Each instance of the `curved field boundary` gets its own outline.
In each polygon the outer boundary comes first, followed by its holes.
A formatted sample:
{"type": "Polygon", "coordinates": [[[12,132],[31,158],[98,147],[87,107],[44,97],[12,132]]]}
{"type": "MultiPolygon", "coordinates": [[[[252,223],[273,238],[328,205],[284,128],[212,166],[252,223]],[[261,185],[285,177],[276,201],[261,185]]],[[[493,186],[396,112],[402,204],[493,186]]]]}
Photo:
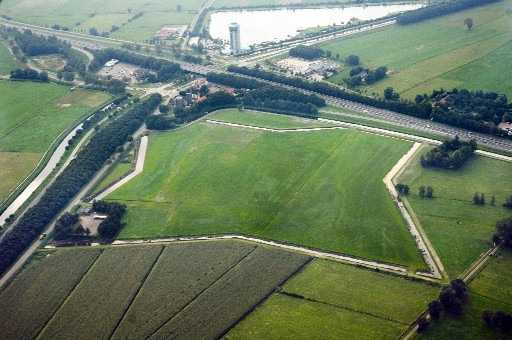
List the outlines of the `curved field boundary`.
{"type": "Polygon", "coordinates": [[[376,268],[380,269],[405,273],[407,272],[407,268],[399,265],[389,264],[381,262],[359,258],[352,256],[313,249],[307,247],[289,244],[255,237],[236,234],[231,234],[227,235],[196,236],[186,237],[175,237],[155,239],[137,240],[116,240],[111,244],[116,245],[154,243],[177,242],[223,239],[234,239],[243,240],[276,247],[287,250],[296,251],[317,257],[332,259],[338,261],[346,262],[367,267],[374,269],[376,268]]]}

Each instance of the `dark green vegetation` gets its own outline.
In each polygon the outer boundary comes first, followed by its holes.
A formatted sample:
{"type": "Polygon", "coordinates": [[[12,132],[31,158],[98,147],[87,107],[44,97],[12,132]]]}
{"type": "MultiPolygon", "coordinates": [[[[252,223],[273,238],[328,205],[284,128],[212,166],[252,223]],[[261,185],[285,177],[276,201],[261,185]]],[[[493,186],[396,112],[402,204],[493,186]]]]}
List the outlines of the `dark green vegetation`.
{"type": "Polygon", "coordinates": [[[168,338],[172,335],[182,338],[218,338],[256,305],[292,275],[308,261],[308,257],[299,254],[232,241],[212,241],[208,242],[191,242],[167,245],[147,245],[65,250],[49,253],[44,251],[37,254],[37,259],[18,275],[0,295],[0,305],[3,311],[8,311],[0,322],[0,333],[10,339],[18,339],[38,337],[43,339],[68,338],[90,338],[139,339],[151,336],[168,338]]]}
{"type": "MultiPolygon", "coordinates": [[[[199,122],[185,129],[151,134],[143,172],[106,198],[127,205],[126,225],[118,238],[140,238],[161,236],[236,233],[252,235],[406,265],[416,268],[424,268],[423,262],[397,208],[391,200],[382,180],[386,174],[410,146],[409,142],[347,130],[337,130],[277,133],[228,127],[199,122]],[[377,207],[369,214],[367,206],[377,207]]],[[[240,115],[252,116],[250,111],[241,111],[240,115]]],[[[289,126],[293,127],[295,118],[289,117],[289,126]]]]}
{"type": "Polygon", "coordinates": [[[24,69],[16,69],[11,71],[10,74],[10,79],[19,80],[30,80],[44,82],[49,82],[48,73],[44,71],[40,72],[40,73],[32,69],[28,68],[24,69]]]}
{"type": "MultiPolygon", "coordinates": [[[[496,230],[496,221],[510,215],[510,211],[501,205],[512,191],[512,185],[509,179],[512,172],[512,164],[505,162],[475,155],[470,159],[458,171],[436,168],[421,168],[419,154],[396,181],[406,184],[411,188],[411,193],[403,199],[409,203],[417,219],[423,228],[440,258],[449,276],[454,278],[468,267],[484,252],[490,247],[492,237],[496,230]],[[484,193],[488,199],[494,194],[496,204],[475,205],[472,199],[475,192],[484,193]],[[435,190],[434,197],[430,199],[421,198],[417,193],[418,187],[431,185],[435,190]]],[[[420,155],[427,151],[422,148],[420,155]]]]}
{"type": "Polygon", "coordinates": [[[117,147],[123,144],[129,136],[139,128],[147,116],[157,108],[161,101],[161,95],[154,94],[145,101],[136,106],[123,116],[105,127],[96,133],[85,147],[78,153],[76,157],[57,179],[54,183],[49,186],[42,197],[40,202],[28,210],[15,226],[0,242],[0,272],[4,272],[15,260],[19,255],[33,240],[68,202],[71,198],[75,196],[100,168],[109,157],[115,152],[117,147]]]}
{"type": "Polygon", "coordinates": [[[455,170],[458,169],[473,155],[477,148],[475,140],[472,140],[468,142],[460,141],[457,135],[454,140],[445,140],[442,144],[431,149],[427,154],[420,157],[420,162],[423,167],[435,167],[455,170]]]}
{"type": "Polygon", "coordinates": [[[301,58],[309,60],[315,60],[321,58],[325,53],[322,49],[314,47],[302,45],[297,45],[299,46],[294,47],[289,51],[289,55],[293,57],[301,58]]]}
{"type": "Polygon", "coordinates": [[[239,324],[228,334],[227,338],[277,338],[282,339],[313,338],[321,334],[322,338],[396,339],[407,329],[409,325],[425,308],[427,303],[438,294],[439,287],[411,281],[399,277],[329,261],[316,259],[301,272],[287,283],[280,292],[275,294],[239,324]]]}
{"type": "MultiPolygon", "coordinates": [[[[89,115],[92,109],[109,99],[109,95],[105,93],[82,89],[69,92],[69,87],[55,84],[47,84],[28,82],[18,82],[1,80],[0,85],[0,137],[0,197],[0,202],[4,200],[36,166],[43,154],[61,134],[89,115]],[[30,100],[26,100],[28,94],[30,94],[30,100]],[[46,126],[42,130],[40,126],[46,126]]],[[[57,146],[57,142],[53,146],[57,146]]]]}
{"type": "MultiPolygon", "coordinates": [[[[466,88],[473,91],[484,90],[512,96],[512,84],[507,73],[512,59],[512,40],[510,23],[512,19],[511,0],[505,0],[471,9],[429,20],[408,25],[393,25],[388,27],[326,43],[319,46],[325,50],[331,50],[333,55],[340,53],[343,57],[349,54],[358,54],[365,66],[374,68],[385,64],[391,72],[385,79],[373,85],[360,88],[364,91],[381,95],[386,87],[392,87],[403,98],[413,100],[417,94],[423,95],[439,89],[466,88]],[[464,19],[473,18],[474,24],[470,31],[464,24],[464,19]]],[[[339,83],[348,76],[348,69],[330,78],[332,82],[339,83]]]]}
{"type": "Polygon", "coordinates": [[[493,259],[475,278],[469,285],[469,292],[467,300],[463,307],[462,315],[458,316],[442,312],[439,320],[432,322],[424,332],[417,337],[421,338],[432,339],[506,339],[510,338],[510,334],[496,329],[486,324],[482,317],[482,313],[487,310],[494,312],[499,311],[507,313],[512,313],[512,251],[507,249],[493,259]]]}

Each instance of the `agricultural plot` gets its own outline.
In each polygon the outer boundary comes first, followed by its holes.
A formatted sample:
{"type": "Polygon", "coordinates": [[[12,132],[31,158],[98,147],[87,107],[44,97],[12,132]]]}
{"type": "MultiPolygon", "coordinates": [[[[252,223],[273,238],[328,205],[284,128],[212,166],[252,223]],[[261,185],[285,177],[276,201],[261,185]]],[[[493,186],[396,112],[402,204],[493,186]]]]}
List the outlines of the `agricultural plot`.
{"type": "Polygon", "coordinates": [[[440,258],[449,276],[455,277],[467,268],[484,252],[489,248],[492,236],[496,231],[495,227],[496,221],[510,215],[510,211],[501,205],[512,191],[512,185],[509,179],[512,172],[512,164],[479,156],[473,156],[461,169],[454,171],[431,168],[422,168],[417,157],[412,161],[410,165],[398,179],[397,182],[409,185],[411,192],[406,198],[440,258]],[[431,199],[422,199],[418,194],[418,187],[423,186],[433,186],[435,198],[431,199]],[[484,193],[488,204],[482,206],[476,205],[471,201],[475,192],[484,193]],[[493,206],[489,203],[493,194],[497,203],[493,206]]]}
{"type": "Polygon", "coordinates": [[[327,127],[332,126],[331,124],[318,122],[311,119],[305,119],[297,117],[293,117],[255,111],[245,111],[247,110],[240,111],[232,109],[228,109],[215,112],[207,117],[210,119],[225,122],[256,126],[277,129],[288,129],[314,127],[327,127]]]}
{"type": "Polygon", "coordinates": [[[82,89],[69,92],[69,87],[55,84],[45,84],[29,82],[16,82],[2,80],[0,84],[0,132],[0,171],[2,182],[0,186],[0,202],[4,199],[30,172],[37,164],[42,155],[60,134],[83,118],[92,109],[110,98],[106,93],[82,89]]]}
{"type": "Polygon", "coordinates": [[[501,256],[494,258],[490,264],[469,284],[470,292],[468,300],[464,307],[463,315],[459,317],[449,315],[445,313],[442,314],[440,321],[431,323],[428,330],[424,333],[417,336],[421,339],[433,339],[510,339],[510,334],[498,332],[487,326],[482,319],[481,315],[484,310],[488,310],[495,311],[500,310],[507,313],[512,313],[512,296],[510,288],[510,284],[512,281],[512,251],[504,250],[501,256]]]}
{"type": "Polygon", "coordinates": [[[190,243],[178,244],[166,247],[159,260],[113,335],[113,339],[136,339],[147,338],[188,305],[196,298],[256,248],[245,243],[221,242],[190,243]]]}
{"type": "Polygon", "coordinates": [[[225,240],[215,240],[163,245],[146,245],[68,249],[49,253],[45,251],[38,253],[38,259],[22,271],[6,289],[0,293],[0,305],[4,312],[0,321],[0,338],[17,339],[35,338],[46,339],[66,338],[125,339],[185,337],[192,338],[216,338],[227,332],[231,327],[256,305],[307,263],[309,257],[297,253],[259,246],[244,242],[225,240]]]}
{"type": "Polygon", "coordinates": [[[135,0],[124,1],[120,0],[95,0],[89,1],[71,0],[64,3],[59,0],[49,0],[42,2],[38,0],[23,0],[19,1],[2,1],[0,8],[0,13],[10,16],[14,20],[37,25],[50,27],[56,24],[70,28],[73,32],[88,33],[90,28],[94,27],[100,32],[110,32],[114,24],[119,30],[109,33],[111,37],[138,42],[144,42],[153,38],[154,34],[165,25],[188,25],[197,13],[204,0],[193,0],[184,2],[179,0],[153,0],[149,2],[142,2],[135,0]],[[141,12],[143,16],[133,17],[141,12]]]}
{"type": "Polygon", "coordinates": [[[224,334],[228,329],[244,316],[244,314],[269,294],[278,286],[285,281],[307,261],[307,257],[299,254],[272,249],[259,247],[224,275],[168,322],[153,335],[153,339],[167,339],[171,338],[186,339],[195,339],[218,338],[224,334]]]}
{"type": "Polygon", "coordinates": [[[197,123],[184,130],[151,134],[144,170],[141,174],[106,198],[127,204],[126,226],[118,238],[134,238],[163,236],[234,233],[247,234],[384,261],[402,264],[416,268],[424,268],[424,264],[398,210],[391,200],[382,180],[386,174],[410,146],[409,142],[348,130],[340,130],[276,133],[229,127],[206,123],[197,123]],[[367,207],[376,207],[370,214],[367,207]]]}
{"type": "Polygon", "coordinates": [[[285,7],[291,4],[295,5],[298,4],[304,4],[311,5],[316,3],[320,3],[325,4],[325,0],[239,0],[235,3],[231,0],[216,0],[213,7],[217,8],[228,7],[240,7],[263,6],[270,6],[274,7],[276,6],[285,7]]]}
{"type": "Polygon", "coordinates": [[[80,282],[73,292],[55,314],[40,334],[38,338],[45,339],[68,338],[81,338],[85,334],[90,338],[96,339],[109,337],[115,329],[117,322],[121,319],[132,300],[134,295],[140,288],[146,275],[151,271],[153,265],[163,250],[161,246],[146,247],[127,247],[104,250],[96,263],[80,282]]]}
{"type": "Polygon", "coordinates": [[[0,295],[0,309],[2,313],[0,320],[0,339],[26,339],[35,338],[42,328],[49,320],[89,269],[101,252],[95,249],[88,250],[60,251],[53,253],[40,253],[40,259],[28,265],[0,295]]]}
{"type": "Polygon", "coordinates": [[[321,334],[322,338],[331,339],[347,338],[368,339],[397,339],[425,308],[428,303],[437,296],[440,287],[430,286],[424,283],[414,282],[406,279],[330,261],[316,259],[300,273],[286,283],[279,293],[275,294],[241,322],[227,335],[226,339],[267,338],[292,339],[301,338],[314,338],[321,334]]]}
{"type": "MultiPolygon", "coordinates": [[[[455,87],[491,91],[512,95],[512,86],[505,71],[511,68],[512,38],[512,28],[509,23],[512,19],[510,8],[512,1],[506,0],[494,4],[475,8],[439,18],[405,26],[396,25],[340,40],[326,43],[320,46],[327,50],[331,50],[333,54],[340,53],[343,60],[349,53],[359,55],[363,64],[370,67],[385,66],[397,72],[371,86],[362,88],[369,93],[375,92],[381,95],[386,87],[391,86],[405,98],[414,98],[416,94],[430,93],[434,89],[455,87]],[[469,32],[462,22],[469,17],[473,19],[475,26],[469,32]]],[[[332,77],[331,82],[340,83],[347,72],[332,77]]]]}
{"type": "Polygon", "coordinates": [[[9,75],[11,71],[19,67],[19,66],[9,51],[7,47],[3,41],[0,41],[0,75],[9,75]]]}

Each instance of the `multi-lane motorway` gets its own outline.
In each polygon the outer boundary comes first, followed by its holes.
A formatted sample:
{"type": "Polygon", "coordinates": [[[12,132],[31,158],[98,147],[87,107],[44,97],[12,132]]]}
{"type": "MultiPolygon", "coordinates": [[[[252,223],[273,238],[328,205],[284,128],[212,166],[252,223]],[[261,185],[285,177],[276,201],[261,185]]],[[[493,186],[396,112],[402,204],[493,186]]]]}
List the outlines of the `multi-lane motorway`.
{"type": "MultiPolygon", "coordinates": [[[[350,110],[371,117],[376,117],[390,124],[408,128],[410,129],[444,137],[453,137],[457,135],[463,140],[474,138],[478,144],[487,146],[494,149],[508,152],[512,152],[512,140],[475,132],[427,120],[417,118],[386,110],[379,109],[369,106],[315,93],[317,96],[324,98],[329,105],[350,110]]],[[[34,32],[45,35],[56,35],[60,38],[79,48],[101,49],[106,46],[119,45],[126,43],[125,41],[70,32],[57,31],[43,27],[14,22],[0,19],[0,24],[6,26],[30,29],[34,32]]],[[[198,65],[163,57],[155,57],[179,63],[182,68],[186,71],[201,75],[205,75],[210,72],[230,73],[229,72],[209,66],[198,65]]],[[[290,89],[292,87],[277,83],[254,78],[254,79],[290,89]]],[[[308,94],[313,92],[297,89],[308,94]]],[[[151,44],[146,46],[154,47],[151,44]]],[[[243,75],[236,74],[238,77],[243,75]]]]}

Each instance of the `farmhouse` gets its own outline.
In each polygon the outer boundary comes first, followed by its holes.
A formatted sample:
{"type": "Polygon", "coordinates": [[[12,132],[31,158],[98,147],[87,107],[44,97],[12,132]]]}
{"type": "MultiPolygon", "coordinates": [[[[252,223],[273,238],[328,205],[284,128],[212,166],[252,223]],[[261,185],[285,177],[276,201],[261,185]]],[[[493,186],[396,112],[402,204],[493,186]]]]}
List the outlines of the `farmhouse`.
{"type": "Polygon", "coordinates": [[[105,63],[105,67],[112,67],[119,63],[119,60],[115,59],[113,59],[105,63]]]}

